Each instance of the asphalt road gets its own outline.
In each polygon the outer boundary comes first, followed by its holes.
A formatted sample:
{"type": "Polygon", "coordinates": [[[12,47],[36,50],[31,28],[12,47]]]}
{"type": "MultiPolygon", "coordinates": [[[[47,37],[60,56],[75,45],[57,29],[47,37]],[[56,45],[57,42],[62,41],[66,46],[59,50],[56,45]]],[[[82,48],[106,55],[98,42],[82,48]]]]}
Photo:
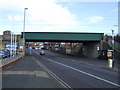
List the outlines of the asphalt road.
{"type": "MultiPolygon", "coordinates": [[[[116,88],[120,87],[120,86],[118,83],[118,72],[116,72],[104,69],[97,67],[91,66],[74,61],[74,57],[63,55],[62,55],[48,51],[45,50],[45,55],[39,55],[39,51],[32,50],[31,55],[28,54],[30,54],[29,50],[27,55],[24,59],[26,62],[23,63],[22,60],[15,65],[11,68],[7,69],[3,74],[3,87],[24,87],[24,88],[27,87],[39,88],[43,87],[45,88],[49,87],[54,88],[63,88],[65,84],[68,88],[116,88]],[[42,77],[41,77],[35,73],[38,73],[35,71],[43,71],[45,72],[42,77]],[[44,84],[44,80],[50,76],[49,80],[47,79],[47,82],[51,83],[49,85],[45,84],[47,85],[44,84]],[[41,66],[43,70],[39,70],[41,69],[39,63],[39,62],[43,64],[45,66],[41,66]],[[8,72],[10,71],[21,71],[23,72],[8,72]],[[31,75],[35,75],[40,77],[38,78],[34,77],[31,75]],[[53,76],[58,79],[58,81],[52,78],[53,76]],[[21,73],[25,75],[21,75],[18,73],[21,73]],[[51,74],[51,75],[47,73],[50,72],[51,74]],[[16,73],[18,74],[20,75],[16,75],[16,73]],[[44,70],[45,68],[46,70],[46,71],[44,70]],[[25,71],[29,71],[29,72],[27,72],[25,71]],[[59,83],[61,82],[62,84],[59,83]],[[37,64],[36,62],[37,60],[37,64]],[[31,73],[30,71],[32,71],[31,73]],[[33,70],[34,72],[33,74],[33,70]],[[42,79],[42,83],[41,81],[42,79]],[[10,74],[11,73],[13,74],[10,74]]],[[[80,59],[81,61],[81,58],[80,59]]]]}
{"type": "Polygon", "coordinates": [[[94,67],[74,61],[74,57],[62,55],[50,52],[51,51],[45,51],[46,55],[39,55],[39,51],[32,50],[32,55],[36,58],[42,63],[58,77],[63,81],[69,86],[73,88],[116,88],[120,87],[120,85],[118,85],[118,72],[116,72],[100,68],[96,67],[94,67]]]}

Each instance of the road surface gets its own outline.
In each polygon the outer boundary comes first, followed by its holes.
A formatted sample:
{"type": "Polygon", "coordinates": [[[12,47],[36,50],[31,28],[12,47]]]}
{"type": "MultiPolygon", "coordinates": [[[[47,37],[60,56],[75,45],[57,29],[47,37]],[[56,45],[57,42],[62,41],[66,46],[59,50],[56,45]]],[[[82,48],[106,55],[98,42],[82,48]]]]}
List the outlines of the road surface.
{"type": "MultiPolygon", "coordinates": [[[[27,79],[30,78],[31,78],[31,76],[25,75],[21,77],[18,76],[20,75],[12,74],[10,76],[10,72],[8,71],[18,71],[16,70],[21,71],[41,71],[38,66],[37,64],[43,68],[46,69],[47,72],[51,73],[49,77],[54,77],[58,80],[54,80],[54,83],[52,88],[54,88],[54,86],[56,86],[55,88],[65,88],[63,87],[72,88],[116,88],[120,87],[120,86],[118,83],[118,72],[113,71],[105,69],[99,68],[100,67],[88,66],[90,65],[80,63],[75,60],[77,58],[70,56],[62,55],[45,50],[45,55],[41,55],[39,54],[39,50],[33,50],[29,53],[29,50],[28,53],[29,57],[25,57],[24,60],[26,60],[26,63],[17,62],[19,63],[17,64],[21,63],[19,67],[21,68],[19,68],[15,67],[18,65],[15,65],[11,68],[7,69],[3,74],[3,87],[8,87],[14,84],[10,84],[11,82],[15,84],[16,85],[16,83],[14,83],[18,80],[13,80],[13,77],[19,78],[19,82],[17,85],[23,87],[28,87],[28,85],[30,85],[29,87],[36,87],[41,88],[37,83],[41,80],[37,78],[27,79]],[[27,63],[27,60],[31,60],[29,59],[33,58],[32,62],[28,64],[30,65],[28,67],[27,63]],[[23,83],[23,81],[27,81],[24,83],[26,86],[22,85],[18,85],[23,83]],[[36,67],[34,64],[36,61],[36,67]],[[29,83],[32,82],[33,82],[33,84],[29,83]],[[28,79],[28,81],[25,80],[28,79]],[[32,55],[29,55],[30,54],[32,55]],[[42,64],[39,64],[40,63],[42,64]],[[14,76],[11,76],[12,75],[14,76]]],[[[44,85],[43,83],[43,87],[46,88],[47,85],[44,85]]],[[[31,73],[32,75],[32,72],[25,72],[30,74],[31,73]]],[[[53,82],[52,79],[48,81],[51,82],[53,82]]],[[[80,58],[79,58],[80,60],[82,59],[80,58]]],[[[48,87],[50,86],[51,88],[50,84],[48,87]]],[[[41,79],[42,81],[42,78],[41,79]]]]}

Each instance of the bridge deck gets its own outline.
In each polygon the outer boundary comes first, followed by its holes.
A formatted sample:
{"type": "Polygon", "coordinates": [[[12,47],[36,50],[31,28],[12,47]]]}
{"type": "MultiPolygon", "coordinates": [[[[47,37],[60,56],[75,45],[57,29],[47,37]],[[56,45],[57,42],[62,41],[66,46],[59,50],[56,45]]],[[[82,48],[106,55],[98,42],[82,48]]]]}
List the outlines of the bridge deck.
{"type": "MultiPolygon", "coordinates": [[[[101,33],[80,33],[66,32],[24,32],[25,40],[28,41],[99,41],[103,39],[103,35],[105,34],[101,33]]],[[[23,36],[23,31],[22,33],[22,38],[23,36]]]]}

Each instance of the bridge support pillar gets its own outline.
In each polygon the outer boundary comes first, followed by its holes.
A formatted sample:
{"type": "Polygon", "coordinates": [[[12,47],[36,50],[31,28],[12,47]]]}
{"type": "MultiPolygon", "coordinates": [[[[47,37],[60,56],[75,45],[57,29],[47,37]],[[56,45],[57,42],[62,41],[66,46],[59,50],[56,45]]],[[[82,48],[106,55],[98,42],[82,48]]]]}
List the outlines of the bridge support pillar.
{"type": "Polygon", "coordinates": [[[87,57],[94,58],[98,58],[98,52],[97,48],[101,45],[97,42],[94,42],[90,43],[84,43],[83,54],[87,57]]]}

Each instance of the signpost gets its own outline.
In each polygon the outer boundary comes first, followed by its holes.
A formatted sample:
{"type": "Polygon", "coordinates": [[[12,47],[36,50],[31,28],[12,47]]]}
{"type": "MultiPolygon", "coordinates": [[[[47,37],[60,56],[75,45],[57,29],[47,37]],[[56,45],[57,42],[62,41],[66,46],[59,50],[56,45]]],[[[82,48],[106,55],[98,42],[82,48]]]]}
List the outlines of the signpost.
{"type": "Polygon", "coordinates": [[[71,52],[71,48],[66,48],[66,52],[67,54],[71,54],[72,50],[71,52]]]}

